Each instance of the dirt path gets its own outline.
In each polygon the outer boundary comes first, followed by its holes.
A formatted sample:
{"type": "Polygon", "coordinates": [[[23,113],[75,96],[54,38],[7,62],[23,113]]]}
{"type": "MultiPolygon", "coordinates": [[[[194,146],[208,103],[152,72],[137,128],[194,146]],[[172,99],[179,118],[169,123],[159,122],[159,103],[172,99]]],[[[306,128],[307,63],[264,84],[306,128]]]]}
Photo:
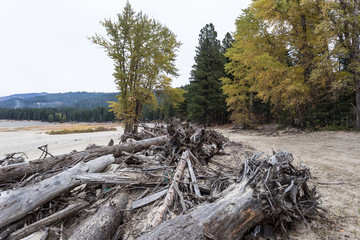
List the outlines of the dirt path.
{"type": "Polygon", "coordinates": [[[360,239],[360,133],[356,132],[324,132],[304,133],[291,135],[287,134],[274,137],[265,135],[254,131],[244,131],[218,130],[232,140],[253,147],[260,152],[270,155],[273,150],[281,150],[291,152],[295,159],[295,164],[302,163],[310,167],[313,177],[312,182],[318,186],[318,190],[322,196],[323,206],[329,210],[329,218],[335,224],[325,224],[317,226],[317,230],[313,230],[309,232],[306,228],[295,231],[293,236],[297,239],[360,239]]]}

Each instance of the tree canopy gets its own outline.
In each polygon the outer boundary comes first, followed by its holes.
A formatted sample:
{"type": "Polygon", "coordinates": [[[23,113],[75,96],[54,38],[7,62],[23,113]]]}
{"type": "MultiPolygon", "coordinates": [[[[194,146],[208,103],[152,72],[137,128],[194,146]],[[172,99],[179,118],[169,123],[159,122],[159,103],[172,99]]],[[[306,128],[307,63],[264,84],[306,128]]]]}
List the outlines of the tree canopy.
{"type": "Polygon", "coordinates": [[[149,18],[141,12],[136,14],[128,1],[122,13],[117,15],[117,20],[106,19],[101,23],[107,34],[107,38],[98,34],[90,38],[94,43],[99,45],[104,48],[110,58],[113,59],[115,70],[113,74],[119,93],[117,102],[111,102],[110,106],[115,115],[119,119],[123,119],[125,123],[125,133],[137,131],[137,124],[141,114],[142,107],[146,104],[158,105],[154,93],[155,90],[159,91],[170,92],[174,95],[174,90],[170,90],[171,79],[168,76],[177,76],[177,70],[175,66],[176,53],[180,46],[180,42],[176,40],[176,35],[166,27],[155,20],[149,18]]]}
{"type": "MultiPolygon", "coordinates": [[[[271,104],[273,112],[278,119],[286,113],[286,117],[304,128],[306,117],[322,104],[328,102],[335,102],[350,93],[345,91],[346,79],[353,78],[353,83],[360,85],[360,81],[356,78],[359,64],[358,49],[359,32],[357,23],[360,17],[356,15],[359,4],[354,1],[332,1],[320,0],[316,1],[278,0],[254,0],[251,4],[236,21],[235,41],[225,55],[230,59],[225,68],[234,78],[223,78],[224,90],[227,96],[227,103],[232,113],[232,119],[241,123],[246,124],[253,121],[253,102],[258,100],[271,104]],[[350,42],[355,43],[356,47],[349,45],[350,42]],[[350,12],[356,14],[351,16],[350,12]]],[[[352,102],[348,102],[348,109],[352,102]]]]}

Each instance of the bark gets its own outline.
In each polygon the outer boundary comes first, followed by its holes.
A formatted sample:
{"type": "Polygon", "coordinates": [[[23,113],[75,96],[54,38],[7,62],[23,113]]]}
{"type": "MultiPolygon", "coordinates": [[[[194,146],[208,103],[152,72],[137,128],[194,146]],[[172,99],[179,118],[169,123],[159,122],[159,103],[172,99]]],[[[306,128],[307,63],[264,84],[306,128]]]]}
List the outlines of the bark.
{"type": "Polygon", "coordinates": [[[120,176],[119,174],[109,173],[82,173],[84,174],[73,175],[72,178],[80,181],[83,183],[107,184],[111,184],[126,185],[140,182],[136,178],[132,178],[124,176],[120,176]]]}
{"type": "Polygon", "coordinates": [[[128,199],[128,195],[122,192],[118,194],[110,201],[99,209],[98,212],[82,225],[74,231],[73,235],[68,240],[85,240],[89,239],[94,240],[111,239],[111,237],[117,229],[120,224],[122,220],[122,210],[126,207],[128,199]]]}
{"type": "Polygon", "coordinates": [[[245,187],[245,181],[244,183],[239,184],[227,195],[223,198],[213,203],[203,205],[191,212],[184,215],[178,216],[161,224],[152,230],[147,234],[140,237],[139,240],[152,239],[187,239],[220,239],[224,240],[231,239],[242,239],[245,233],[249,231],[253,227],[261,223],[264,218],[260,201],[252,197],[253,191],[250,187],[245,187]]]}
{"type": "Polygon", "coordinates": [[[135,142],[128,143],[111,146],[103,147],[85,151],[62,155],[54,157],[50,157],[43,159],[39,159],[27,162],[0,167],[0,183],[5,182],[9,182],[13,180],[20,179],[32,174],[39,172],[62,167],[68,164],[78,160],[85,159],[92,159],[101,156],[109,154],[114,154],[115,157],[119,156],[122,151],[131,152],[137,152],[148,148],[152,145],[162,145],[166,143],[168,139],[167,136],[162,136],[160,137],[147,139],[135,142]]]}
{"type": "Polygon", "coordinates": [[[43,219],[16,231],[9,236],[9,239],[16,240],[21,239],[45,227],[50,225],[55,224],[65,218],[71,216],[71,215],[76,213],[87,205],[87,203],[81,202],[79,203],[71,204],[66,208],[47,217],[43,219]]]}
{"type": "Polygon", "coordinates": [[[187,151],[184,151],[181,157],[176,170],[172,184],[170,186],[166,196],[163,204],[157,211],[152,221],[151,226],[155,227],[161,223],[170,206],[172,205],[175,198],[175,193],[176,189],[178,186],[178,181],[182,181],[181,180],[186,164],[186,159],[189,158],[189,150],[185,150],[187,151]]]}
{"type": "Polygon", "coordinates": [[[110,164],[115,163],[115,158],[111,155],[107,155],[85,163],[80,162],[75,166],[54,176],[32,185],[25,188],[23,188],[1,192],[0,199],[0,228],[20,219],[25,216],[30,212],[41,206],[45,203],[70,190],[81,183],[73,179],[72,176],[78,174],[86,172],[98,172],[102,171],[110,164]]]}

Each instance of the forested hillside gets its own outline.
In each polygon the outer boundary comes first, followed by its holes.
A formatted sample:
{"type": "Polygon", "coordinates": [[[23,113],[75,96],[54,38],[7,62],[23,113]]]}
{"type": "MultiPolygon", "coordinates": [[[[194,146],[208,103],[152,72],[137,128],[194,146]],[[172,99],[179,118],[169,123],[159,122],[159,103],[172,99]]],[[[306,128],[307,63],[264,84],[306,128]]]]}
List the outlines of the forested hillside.
{"type": "Polygon", "coordinates": [[[114,114],[109,111],[108,104],[107,102],[116,100],[116,93],[100,93],[78,92],[71,92],[67,93],[55,93],[57,94],[40,93],[18,94],[0,98],[0,119],[21,120],[33,120],[53,122],[79,121],[88,122],[93,122],[114,121],[114,114]]]}
{"type": "Polygon", "coordinates": [[[98,107],[107,107],[108,104],[107,101],[112,101],[116,100],[116,93],[101,93],[79,92],[69,92],[67,93],[55,93],[51,94],[47,93],[33,94],[19,94],[0,98],[0,108],[18,109],[19,108],[48,108],[55,107],[60,108],[64,107],[69,108],[90,109],[98,107]]]}

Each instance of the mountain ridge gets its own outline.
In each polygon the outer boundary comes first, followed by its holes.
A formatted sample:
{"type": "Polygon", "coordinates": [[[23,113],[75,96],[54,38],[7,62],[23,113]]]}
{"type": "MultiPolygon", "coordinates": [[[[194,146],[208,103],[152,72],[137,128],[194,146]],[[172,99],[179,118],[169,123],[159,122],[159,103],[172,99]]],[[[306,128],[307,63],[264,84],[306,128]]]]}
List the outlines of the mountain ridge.
{"type": "Polygon", "coordinates": [[[48,93],[44,92],[38,93],[33,93],[15,94],[7,96],[0,97],[0,108],[14,109],[23,108],[51,108],[55,107],[59,108],[63,107],[85,109],[89,109],[99,107],[108,106],[108,101],[116,101],[116,95],[119,93],[90,92],[86,92],[76,92],[54,93],[48,93]]]}

